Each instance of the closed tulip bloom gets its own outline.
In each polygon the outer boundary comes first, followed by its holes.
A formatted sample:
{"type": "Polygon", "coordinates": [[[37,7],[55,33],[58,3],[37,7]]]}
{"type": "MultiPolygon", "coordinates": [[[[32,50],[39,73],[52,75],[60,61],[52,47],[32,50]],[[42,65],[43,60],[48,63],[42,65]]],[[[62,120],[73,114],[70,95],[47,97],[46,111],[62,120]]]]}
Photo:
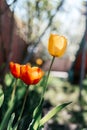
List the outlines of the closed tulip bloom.
{"type": "Polygon", "coordinates": [[[49,38],[48,45],[48,50],[51,55],[57,57],[61,57],[65,52],[67,45],[67,40],[64,36],[60,36],[55,34],[51,34],[49,38]]]}
{"type": "Polygon", "coordinates": [[[43,72],[40,68],[36,67],[32,67],[29,65],[22,65],[20,71],[20,78],[22,81],[28,85],[29,85],[33,84],[31,85],[36,84],[39,82],[43,75],[43,72]]]}
{"type": "Polygon", "coordinates": [[[20,67],[21,65],[17,63],[12,62],[11,61],[9,65],[11,74],[16,78],[20,78],[20,67]]]}

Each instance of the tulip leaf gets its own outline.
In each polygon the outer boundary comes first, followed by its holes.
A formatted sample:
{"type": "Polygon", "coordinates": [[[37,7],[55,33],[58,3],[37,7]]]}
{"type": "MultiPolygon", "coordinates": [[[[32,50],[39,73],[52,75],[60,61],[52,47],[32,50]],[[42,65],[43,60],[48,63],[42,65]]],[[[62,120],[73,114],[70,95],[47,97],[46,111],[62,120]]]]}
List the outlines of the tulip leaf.
{"type": "Polygon", "coordinates": [[[40,122],[42,111],[43,100],[42,100],[39,105],[35,108],[33,115],[33,119],[30,125],[29,124],[29,129],[27,130],[38,130],[40,122]]]}
{"type": "MultiPolygon", "coordinates": [[[[44,100],[44,95],[42,94],[41,100],[40,101],[38,105],[35,109],[33,113],[33,117],[32,121],[29,126],[28,130],[38,130],[39,128],[40,121],[42,113],[43,102],[44,100]]],[[[42,83],[41,87],[43,85],[43,94],[45,89],[46,86],[42,84],[44,84],[44,83],[46,79],[46,77],[44,77],[41,83],[42,83]]]]}
{"type": "Polygon", "coordinates": [[[45,115],[40,121],[40,128],[42,126],[55,115],[68,105],[72,102],[68,102],[70,103],[65,103],[61,105],[57,106],[50,111],[49,110],[48,114],[45,115]]]}
{"type": "Polygon", "coordinates": [[[4,99],[4,94],[2,89],[0,87],[0,108],[2,106],[4,99]]]}
{"type": "Polygon", "coordinates": [[[14,112],[11,116],[11,117],[8,124],[7,130],[13,130],[12,125],[13,122],[15,117],[15,116],[14,112]]]}

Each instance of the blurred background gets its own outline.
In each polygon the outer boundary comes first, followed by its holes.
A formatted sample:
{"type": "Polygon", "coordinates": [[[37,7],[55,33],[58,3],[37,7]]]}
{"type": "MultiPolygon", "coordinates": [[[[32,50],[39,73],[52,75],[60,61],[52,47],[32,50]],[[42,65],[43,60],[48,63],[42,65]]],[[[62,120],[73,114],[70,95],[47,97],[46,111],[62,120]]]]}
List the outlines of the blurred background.
{"type": "MultiPolygon", "coordinates": [[[[60,35],[64,35],[68,40],[68,44],[66,52],[64,56],[60,58],[56,58],[52,67],[50,78],[49,77],[48,89],[45,96],[46,103],[44,105],[44,113],[46,113],[51,107],[64,102],[72,101],[72,103],[69,107],[65,109],[58,115],[48,122],[45,127],[46,130],[87,130],[87,75],[87,18],[87,0],[49,0],[51,1],[45,0],[0,0],[0,84],[4,91],[8,85],[9,87],[12,78],[8,75],[9,71],[9,62],[12,61],[23,64],[28,63],[41,67],[44,71],[48,71],[52,57],[49,54],[47,48],[48,40],[50,33],[56,33],[60,35]]],[[[35,90],[38,91],[40,90],[35,90]]]]}

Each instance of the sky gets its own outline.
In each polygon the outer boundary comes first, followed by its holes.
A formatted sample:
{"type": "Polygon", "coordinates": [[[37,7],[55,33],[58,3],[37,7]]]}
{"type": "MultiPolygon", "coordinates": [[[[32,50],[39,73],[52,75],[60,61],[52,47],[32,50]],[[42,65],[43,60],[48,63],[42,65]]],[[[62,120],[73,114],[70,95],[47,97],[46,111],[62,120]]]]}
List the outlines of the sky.
{"type": "MultiPolygon", "coordinates": [[[[68,30],[68,36],[70,36],[70,40],[69,38],[70,41],[69,43],[70,45],[68,47],[68,54],[72,54],[72,56],[70,56],[71,60],[74,61],[75,59],[75,55],[79,48],[80,47],[79,44],[81,40],[84,33],[85,25],[85,15],[83,15],[83,12],[85,12],[84,7],[82,4],[82,0],[66,0],[65,4],[62,6],[64,6],[63,9],[64,7],[64,12],[58,13],[59,16],[62,16],[60,17],[62,22],[63,22],[63,26],[62,24],[60,31],[61,30],[60,32],[62,32],[66,34],[68,30]],[[63,27],[63,32],[62,30],[63,27]],[[65,25],[65,29],[64,27],[65,25]]],[[[58,18],[58,16],[55,17],[58,18]]]]}
{"type": "MultiPolygon", "coordinates": [[[[64,7],[65,11],[68,11],[69,13],[69,9],[71,13],[73,10],[73,9],[77,9],[78,8],[79,9],[83,7],[81,7],[82,1],[87,1],[85,0],[65,0],[64,4],[65,2],[64,7]]],[[[26,11],[24,7],[22,6],[25,6],[25,2],[28,0],[17,0],[15,9],[15,13],[21,18],[24,17],[23,19],[25,19],[25,17],[23,16],[26,16],[26,11]],[[21,6],[22,8],[20,12],[20,10],[21,6]]],[[[11,4],[13,0],[7,0],[7,3],[10,4],[11,4]]],[[[74,17],[75,17],[75,13],[77,12],[72,12],[74,13],[74,17]]],[[[59,1],[57,0],[51,0],[54,1],[59,1]]],[[[52,2],[55,3],[57,2],[52,2]]],[[[35,0],[33,0],[33,1],[34,1],[35,0]]]]}

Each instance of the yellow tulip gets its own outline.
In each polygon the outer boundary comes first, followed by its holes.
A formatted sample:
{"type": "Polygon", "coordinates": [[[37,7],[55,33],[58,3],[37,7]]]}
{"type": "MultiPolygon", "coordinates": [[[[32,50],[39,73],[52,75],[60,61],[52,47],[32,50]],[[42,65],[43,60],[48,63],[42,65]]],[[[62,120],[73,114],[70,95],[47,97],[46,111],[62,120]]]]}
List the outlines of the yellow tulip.
{"type": "Polygon", "coordinates": [[[48,50],[51,55],[57,57],[61,57],[65,52],[67,45],[67,39],[63,36],[58,35],[54,34],[51,34],[49,38],[48,46],[48,50]]]}

